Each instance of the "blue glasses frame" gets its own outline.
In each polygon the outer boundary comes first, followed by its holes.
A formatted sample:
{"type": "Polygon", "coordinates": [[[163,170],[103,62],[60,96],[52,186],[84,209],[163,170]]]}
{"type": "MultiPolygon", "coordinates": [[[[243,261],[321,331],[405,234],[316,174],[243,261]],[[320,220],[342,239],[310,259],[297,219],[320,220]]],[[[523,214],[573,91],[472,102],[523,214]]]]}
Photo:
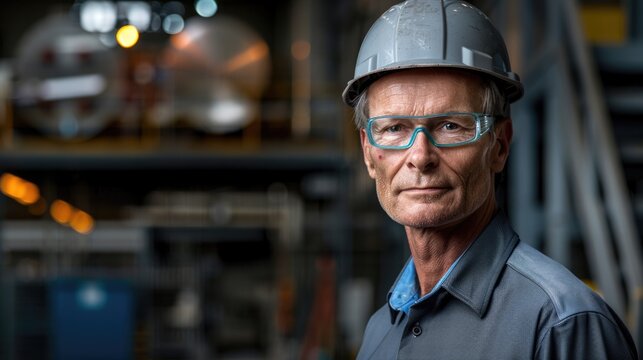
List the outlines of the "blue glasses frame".
{"type": "Polygon", "coordinates": [[[473,112],[446,112],[448,113],[432,114],[428,115],[412,116],[386,115],[369,118],[367,123],[366,130],[367,136],[370,144],[380,149],[401,150],[410,148],[414,143],[418,133],[423,132],[434,146],[439,147],[458,147],[476,142],[493,127],[496,116],[488,114],[473,112]],[[472,139],[462,142],[446,144],[436,143],[426,128],[422,126],[415,128],[407,144],[399,146],[390,146],[377,144],[372,135],[372,124],[378,119],[392,117],[406,119],[428,119],[449,116],[455,116],[457,115],[472,115],[476,122],[476,131],[475,135],[472,139]]]}

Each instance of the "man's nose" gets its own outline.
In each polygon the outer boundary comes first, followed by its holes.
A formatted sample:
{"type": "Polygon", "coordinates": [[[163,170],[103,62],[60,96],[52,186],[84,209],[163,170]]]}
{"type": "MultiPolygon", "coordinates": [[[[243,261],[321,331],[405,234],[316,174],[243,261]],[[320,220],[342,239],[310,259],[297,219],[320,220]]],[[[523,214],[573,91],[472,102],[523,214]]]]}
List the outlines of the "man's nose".
{"type": "Polygon", "coordinates": [[[407,151],[409,151],[408,162],[409,165],[418,169],[423,170],[429,167],[435,167],[438,163],[439,157],[437,153],[438,148],[432,143],[425,129],[421,129],[417,134],[412,145],[407,151]]]}

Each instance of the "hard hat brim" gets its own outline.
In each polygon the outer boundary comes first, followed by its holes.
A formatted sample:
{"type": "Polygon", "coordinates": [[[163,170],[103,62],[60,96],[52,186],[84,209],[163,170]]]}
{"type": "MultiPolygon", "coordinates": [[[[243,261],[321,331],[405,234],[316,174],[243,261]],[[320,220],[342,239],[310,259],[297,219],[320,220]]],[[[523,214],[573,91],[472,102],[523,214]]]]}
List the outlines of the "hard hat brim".
{"type": "Polygon", "coordinates": [[[477,73],[482,76],[487,76],[496,82],[510,104],[520,99],[524,93],[523,87],[517,74],[513,73],[507,73],[507,76],[502,76],[495,72],[469,66],[464,64],[460,65],[456,64],[440,64],[438,63],[424,64],[413,63],[415,64],[400,64],[378,69],[349,81],[345,89],[342,94],[343,101],[351,107],[355,107],[359,96],[374,82],[386,75],[394,72],[408,69],[425,68],[461,69],[473,73],[477,73]]]}

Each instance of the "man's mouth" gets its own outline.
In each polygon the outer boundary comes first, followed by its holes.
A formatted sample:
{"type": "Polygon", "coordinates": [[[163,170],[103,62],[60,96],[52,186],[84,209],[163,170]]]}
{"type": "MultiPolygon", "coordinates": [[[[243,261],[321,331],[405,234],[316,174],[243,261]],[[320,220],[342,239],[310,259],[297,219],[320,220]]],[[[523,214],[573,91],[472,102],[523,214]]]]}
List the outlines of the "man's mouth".
{"type": "Polygon", "coordinates": [[[404,188],[400,193],[405,193],[411,195],[435,195],[440,194],[446,192],[449,188],[445,186],[428,186],[426,187],[414,187],[404,188]]]}

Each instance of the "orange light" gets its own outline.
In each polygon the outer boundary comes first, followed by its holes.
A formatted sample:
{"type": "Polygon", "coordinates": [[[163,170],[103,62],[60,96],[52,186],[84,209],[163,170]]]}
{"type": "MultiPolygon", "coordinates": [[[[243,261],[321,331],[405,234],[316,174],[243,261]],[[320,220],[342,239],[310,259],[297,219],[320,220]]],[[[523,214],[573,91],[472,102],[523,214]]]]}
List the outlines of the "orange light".
{"type": "Polygon", "coordinates": [[[73,215],[70,222],[70,226],[76,231],[83,234],[87,234],[92,231],[94,225],[94,221],[92,217],[87,213],[81,210],[77,210],[73,215]]]}
{"type": "Polygon", "coordinates": [[[50,209],[50,213],[53,219],[57,222],[61,224],[68,224],[70,221],[74,211],[73,207],[68,203],[64,201],[60,200],[55,200],[51,205],[50,209]]]}
{"type": "Polygon", "coordinates": [[[268,55],[269,51],[268,47],[265,43],[261,42],[257,42],[247,48],[247,49],[231,58],[227,63],[226,66],[227,71],[231,72],[236,71],[240,69],[253,63],[257,62],[268,55]]]}
{"type": "Polygon", "coordinates": [[[191,45],[197,41],[205,35],[207,31],[207,27],[200,23],[194,23],[189,29],[189,31],[184,31],[173,35],[170,39],[171,44],[176,48],[180,50],[184,50],[191,45]]]}
{"type": "Polygon", "coordinates": [[[1,191],[6,195],[8,195],[9,190],[11,186],[11,184],[14,180],[15,176],[9,173],[4,173],[0,178],[0,191],[1,191]]]}
{"type": "Polygon", "coordinates": [[[27,205],[31,205],[35,203],[39,200],[40,196],[40,193],[38,187],[32,183],[28,182],[27,181],[24,185],[24,194],[18,199],[22,204],[27,205]]]}
{"type": "Polygon", "coordinates": [[[131,25],[124,25],[117,31],[116,36],[116,40],[119,45],[124,48],[129,48],[133,46],[138,42],[139,38],[139,31],[135,26],[131,25]]]}
{"type": "Polygon", "coordinates": [[[2,192],[6,195],[15,199],[21,198],[26,191],[25,186],[25,181],[22,179],[14,175],[9,173],[4,173],[0,179],[0,188],[2,192]]]}
{"type": "Polygon", "coordinates": [[[4,173],[0,178],[0,191],[10,197],[24,205],[30,205],[36,202],[40,197],[40,193],[38,188],[36,185],[10,173],[4,173]]]}
{"type": "Polygon", "coordinates": [[[294,58],[299,61],[307,59],[309,57],[311,49],[311,46],[309,42],[301,40],[292,43],[291,48],[291,53],[294,58]]]}

